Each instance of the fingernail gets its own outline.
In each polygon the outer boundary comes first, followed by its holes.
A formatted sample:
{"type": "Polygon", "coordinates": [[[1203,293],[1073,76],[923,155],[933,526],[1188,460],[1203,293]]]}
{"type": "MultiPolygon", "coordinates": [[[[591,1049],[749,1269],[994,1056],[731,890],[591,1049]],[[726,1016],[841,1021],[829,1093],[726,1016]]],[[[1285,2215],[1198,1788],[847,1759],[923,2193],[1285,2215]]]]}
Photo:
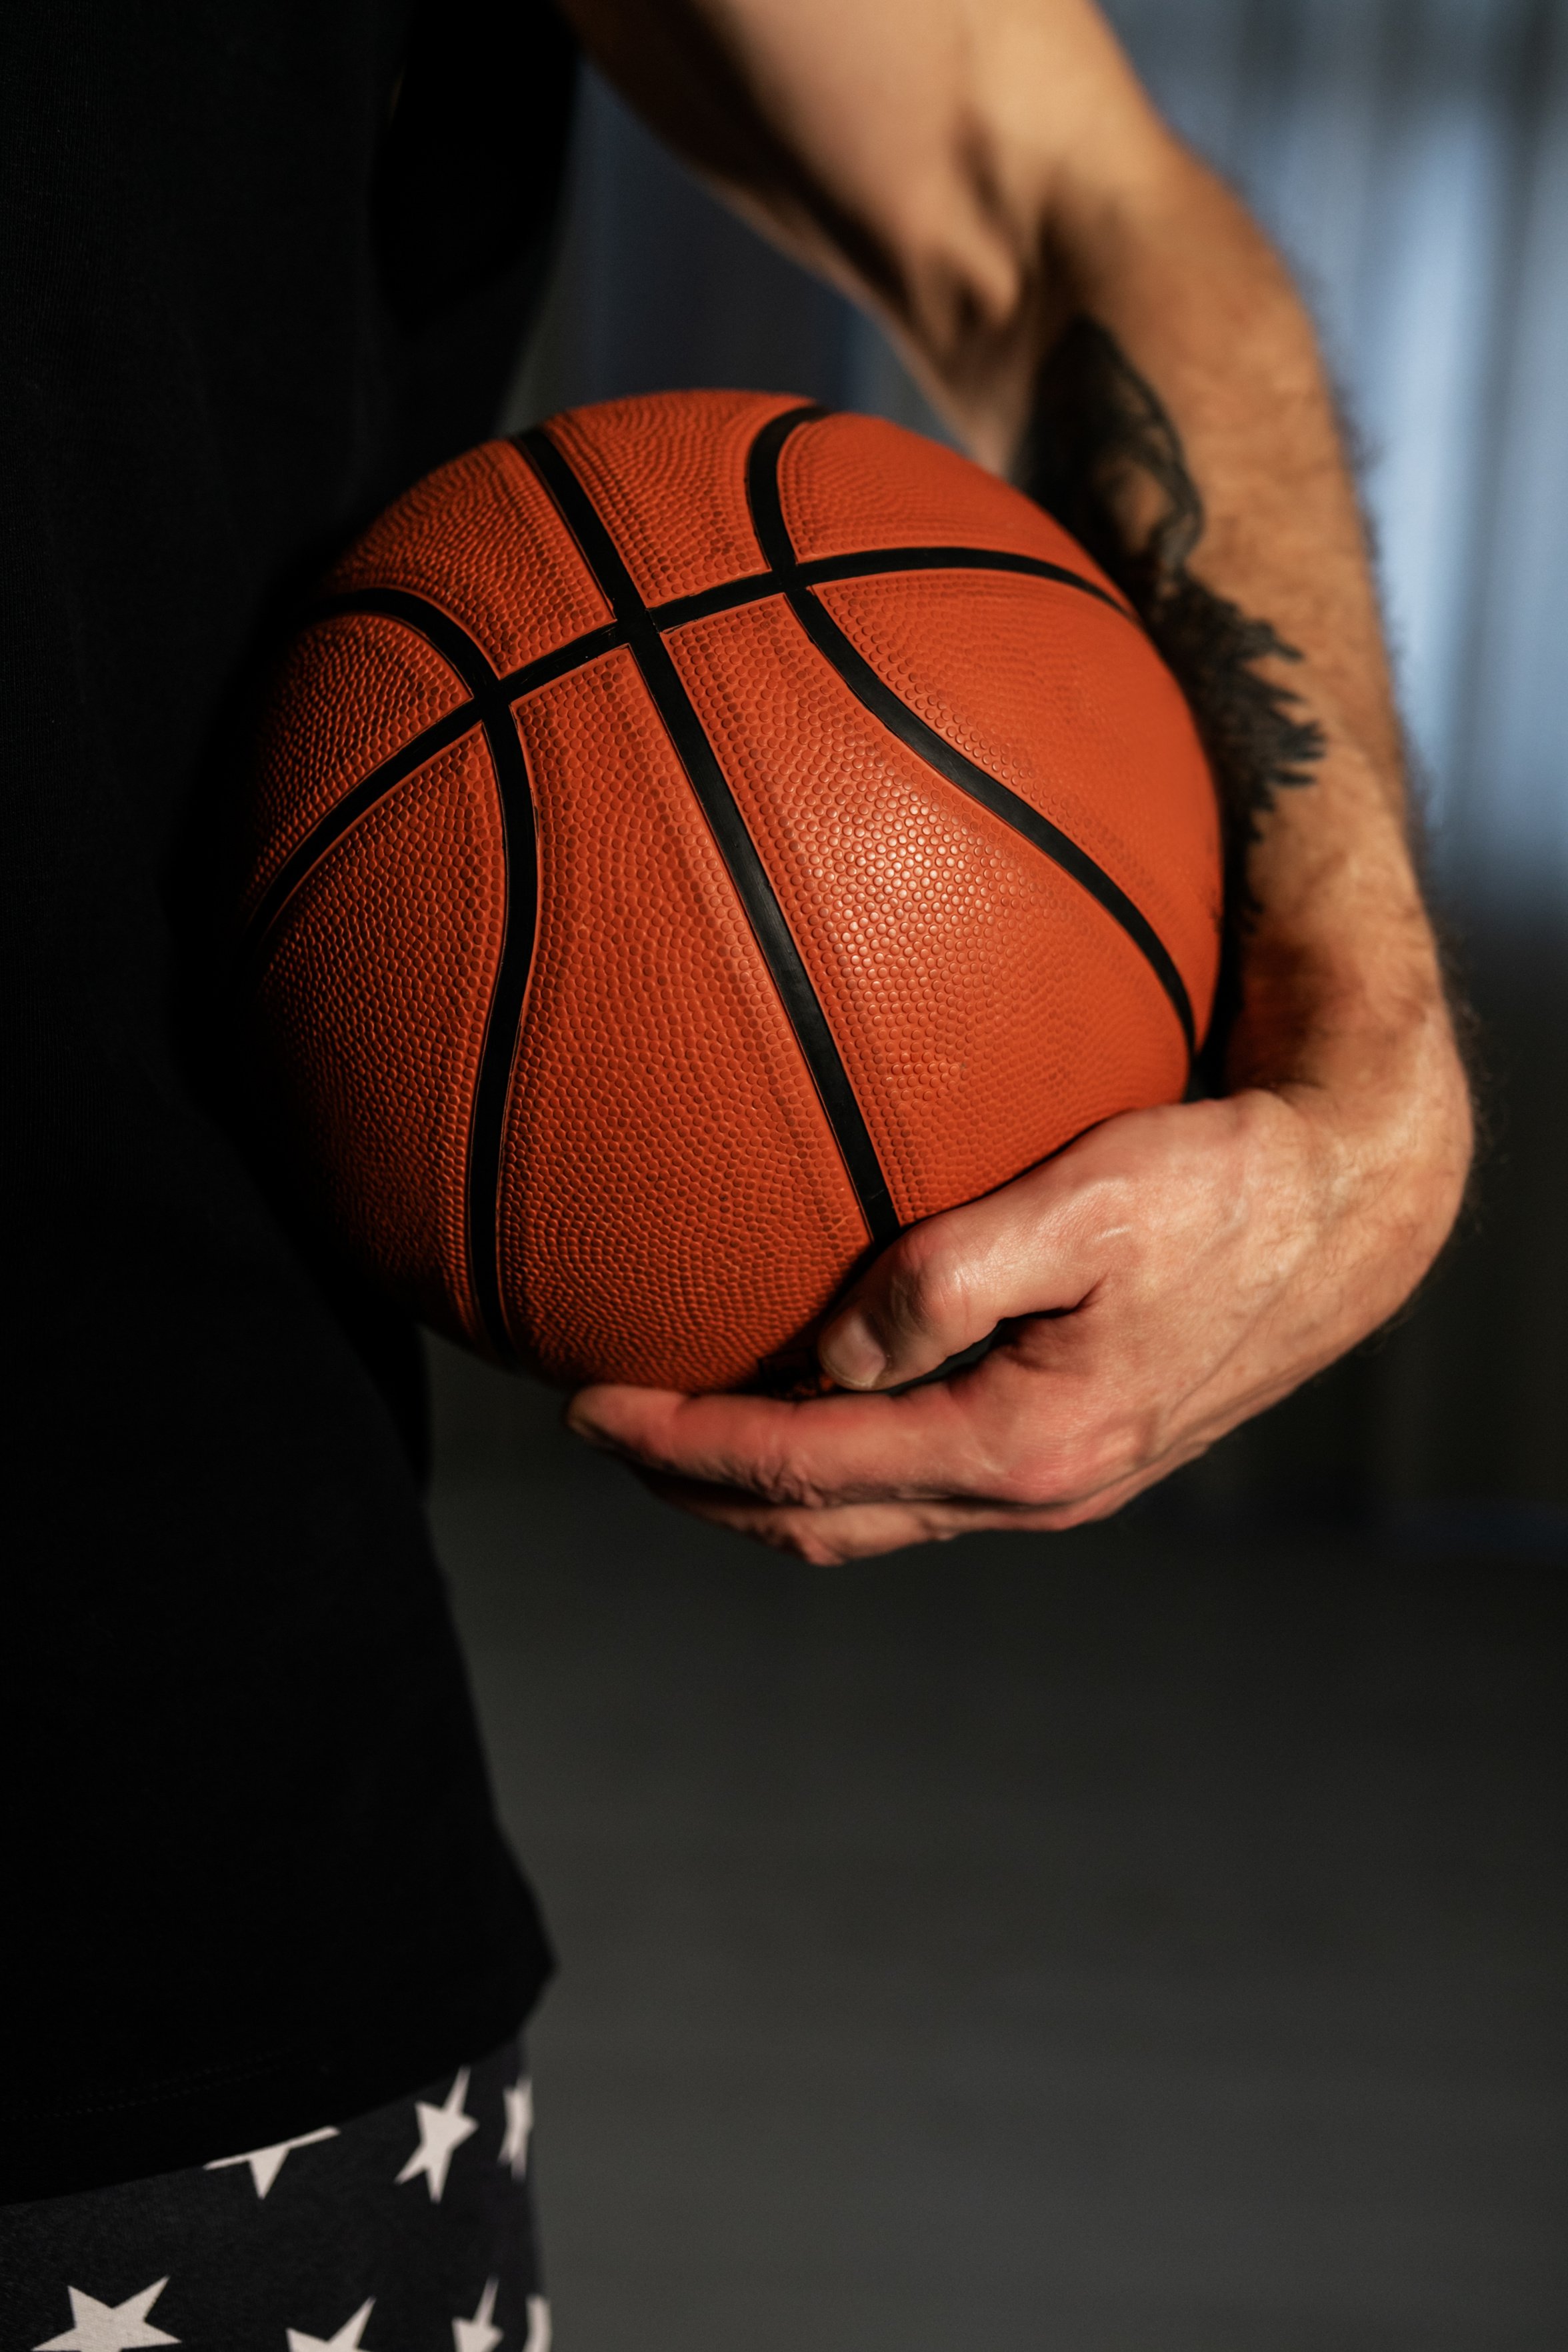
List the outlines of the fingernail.
{"type": "Polygon", "coordinates": [[[837,1382],[850,1388],[870,1388],[887,1370],[888,1357],[863,1313],[854,1309],[831,1327],[819,1344],[818,1356],[824,1369],[837,1382]]]}

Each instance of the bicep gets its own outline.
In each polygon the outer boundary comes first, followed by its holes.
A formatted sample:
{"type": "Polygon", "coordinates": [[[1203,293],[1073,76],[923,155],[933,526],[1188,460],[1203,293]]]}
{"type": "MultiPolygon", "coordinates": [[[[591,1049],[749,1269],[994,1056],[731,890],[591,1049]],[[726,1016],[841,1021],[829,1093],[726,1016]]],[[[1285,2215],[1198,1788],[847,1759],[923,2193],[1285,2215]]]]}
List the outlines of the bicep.
{"type": "Polygon", "coordinates": [[[893,327],[951,415],[984,446],[984,411],[1025,344],[1037,349],[1042,241],[1053,177],[1074,142],[1115,127],[1135,86],[1090,0],[560,0],[591,56],[645,120],[751,220],[803,260],[878,310],[893,327]]]}

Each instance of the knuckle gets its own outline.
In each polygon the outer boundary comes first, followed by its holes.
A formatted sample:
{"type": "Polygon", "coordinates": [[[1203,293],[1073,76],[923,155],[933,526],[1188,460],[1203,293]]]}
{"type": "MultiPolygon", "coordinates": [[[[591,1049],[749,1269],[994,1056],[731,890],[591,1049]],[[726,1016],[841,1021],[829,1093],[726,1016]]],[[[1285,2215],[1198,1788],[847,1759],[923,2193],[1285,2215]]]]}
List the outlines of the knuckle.
{"type": "Polygon", "coordinates": [[[820,1487],[800,1462],[783,1450],[752,1466],[750,1483],[767,1502],[776,1507],[810,1509],[819,1507],[826,1498],[820,1487]]]}
{"type": "Polygon", "coordinates": [[[913,1243],[893,1279],[890,1304],[900,1323],[925,1336],[945,1338],[966,1327],[973,1304],[973,1281],[970,1268],[961,1253],[942,1237],[937,1236],[913,1243]]]}

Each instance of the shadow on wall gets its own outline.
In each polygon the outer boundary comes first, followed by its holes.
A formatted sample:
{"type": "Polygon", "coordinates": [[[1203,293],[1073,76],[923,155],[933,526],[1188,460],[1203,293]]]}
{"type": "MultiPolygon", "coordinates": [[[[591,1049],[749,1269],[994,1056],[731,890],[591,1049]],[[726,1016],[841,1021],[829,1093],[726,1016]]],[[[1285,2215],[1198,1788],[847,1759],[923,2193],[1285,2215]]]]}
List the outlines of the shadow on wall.
{"type": "MultiPolygon", "coordinates": [[[[1448,727],[1428,686],[1433,667],[1475,667],[1496,638],[1495,601],[1470,588],[1468,605],[1431,594],[1395,621],[1420,698],[1425,759],[1437,790],[1439,867],[1458,965],[1478,1018],[1477,1053],[1489,1138],[1469,1211],[1447,1256],[1400,1324],[1173,1480],[1160,1509],[1179,1517],[1409,1522],[1424,1539],[1449,1531],[1568,1554],[1568,1467],[1561,1335],[1568,1326],[1568,928],[1548,872],[1562,776],[1527,729],[1448,727]],[[1497,833],[1516,862],[1521,822],[1543,845],[1515,872],[1487,855],[1488,792],[1495,782],[1497,833]]],[[[1127,0],[1118,12],[1146,70],[1189,133],[1244,178],[1291,251],[1307,259],[1338,359],[1354,344],[1372,373],[1351,385],[1384,454],[1370,480],[1401,607],[1428,571],[1468,580],[1484,547],[1489,579],[1507,572],[1493,446],[1510,433],[1531,445],[1528,333],[1514,337],[1516,363],[1466,373],[1452,335],[1437,350],[1458,389],[1436,415],[1413,360],[1465,290],[1431,278],[1448,249],[1399,243],[1425,182],[1465,156],[1476,187],[1492,187],[1490,263],[1472,237],[1452,267],[1496,278],[1513,234],[1530,247],[1544,146],[1546,66],[1568,62],[1568,9],[1556,4],[1442,11],[1427,0],[1380,0],[1367,8],[1191,0],[1153,10],[1127,0]],[[1395,262],[1409,278],[1403,341],[1387,323],[1375,351],[1361,330],[1394,300],[1395,262]],[[1489,111],[1473,136],[1460,103],[1467,87],[1484,92],[1489,111]],[[1512,149],[1496,126],[1516,102],[1527,113],[1512,149]],[[1436,530],[1452,476],[1452,528],[1436,530]]],[[[940,433],[934,415],[877,330],[725,214],[590,75],[586,79],[561,256],[549,300],[509,404],[508,430],[572,403],[695,383],[787,389],[940,433]]],[[[1542,701],[1542,661],[1534,656],[1520,697],[1542,701]]],[[[1489,331],[1500,335],[1502,294],[1490,287],[1489,331]]],[[[1519,625],[1540,632],[1536,599],[1519,625]]],[[[1541,478],[1549,505],[1561,468],[1541,478]]]]}

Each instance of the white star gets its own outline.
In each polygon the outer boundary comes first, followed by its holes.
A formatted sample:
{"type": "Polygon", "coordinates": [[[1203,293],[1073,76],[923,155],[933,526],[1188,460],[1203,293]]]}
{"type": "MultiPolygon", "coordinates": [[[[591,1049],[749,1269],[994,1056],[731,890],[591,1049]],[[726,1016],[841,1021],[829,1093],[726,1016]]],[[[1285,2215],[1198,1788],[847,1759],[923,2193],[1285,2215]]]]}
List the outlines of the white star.
{"type": "Polygon", "coordinates": [[[527,2298],[528,2330],[522,2352],[550,2352],[552,2333],[549,2304],[542,2296],[531,2295],[527,2298]]]}
{"type": "Polygon", "coordinates": [[[422,2101],[416,2102],[421,2143],[395,2179],[399,2186],[424,2173],[431,2202],[441,2200],[453,2151],[478,2128],[477,2121],[463,2112],[470,2072],[467,2067],[459,2072],[443,2105],[436,2108],[422,2101]]]}
{"type": "Polygon", "coordinates": [[[203,2168],[209,2171],[228,2168],[243,2164],[249,2165],[258,2199],[264,2200],[275,2181],[288,2153],[339,2136],[337,2127],[326,2126],[271,2146],[209,2162],[203,2168]]]}
{"type": "Polygon", "coordinates": [[[513,2179],[521,2181],[527,2173],[530,2138],[533,2121],[533,2105],[531,2080],[523,2076],[513,2087],[502,2087],[506,2112],[506,2126],[498,2161],[510,2165],[513,2179]]]}
{"type": "Polygon", "coordinates": [[[490,2352],[501,2342],[502,2331],[493,2325],[493,2311],[500,2281],[493,2277],[488,2280],[475,2314],[471,2319],[455,2318],[451,2323],[456,2352],[490,2352]]]}
{"type": "Polygon", "coordinates": [[[68,2290],[73,2321],[72,2327],[37,2347],[37,2352],[133,2352],[133,2347],[175,2345],[180,2339],[147,2323],[146,2314],[168,2284],[166,2276],[112,2308],[72,2285],[68,2290]]]}
{"type": "Polygon", "coordinates": [[[373,2307],[374,2298],[368,2298],[329,2339],[321,2339],[312,2335],[290,2327],[287,2329],[289,2352],[361,2352],[361,2336],[373,2307]]]}

